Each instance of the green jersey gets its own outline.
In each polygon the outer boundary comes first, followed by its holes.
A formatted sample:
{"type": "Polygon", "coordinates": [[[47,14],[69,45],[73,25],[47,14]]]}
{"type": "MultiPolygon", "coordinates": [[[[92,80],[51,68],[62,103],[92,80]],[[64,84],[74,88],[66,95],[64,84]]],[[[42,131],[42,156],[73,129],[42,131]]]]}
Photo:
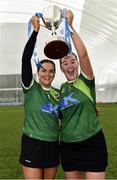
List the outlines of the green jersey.
{"type": "Polygon", "coordinates": [[[61,140],[67,142],[75,142],[82,141],[96,134],[101,128],[100,123],[99,125],[99,120],[96,113],[96,105],[95,98],[96,100],[95,93],[95,85],[94,80],[89,80],[85,78],[81,73],[80,76],[72,83],[67,83],[69,82],[64,83],[61,87],[60,104],[60,109],[62,114],[61,129],[61,140]]]}
{"type": "Polygon", "coordinates": [[[48,141],[54,141],[58,140],[59,134],[59,125],[58,116],[59,98],[58,100],[59,94],[59,90],[56,89],[52,87],[51,86],[50,90],[44,90],[41,86],[40,84],[35,81],[34,81],[33,85],[28,89],[24,88],[24,103],[25,115],[24,122],[23,133],[27,135],[28,136],[38,139],[48,141]]]}

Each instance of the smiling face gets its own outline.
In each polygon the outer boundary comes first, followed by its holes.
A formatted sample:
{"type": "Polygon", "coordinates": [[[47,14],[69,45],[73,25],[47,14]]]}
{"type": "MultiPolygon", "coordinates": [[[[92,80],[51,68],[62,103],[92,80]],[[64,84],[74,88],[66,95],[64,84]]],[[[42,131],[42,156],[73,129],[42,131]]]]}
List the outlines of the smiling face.
{"type": "Polygon", "coordinates": [[[78,61],[75,55],[74,54],[70,54],[60,60],[60,64],[62,72],[64,73],[68,81],[72,81],[76,79],[78,75],[78,61]]]}
{"type": "Polygon", "coordinates": [[[48,88],[50,87],[53,80],[55,76],[55,68],[53,64],[49,62],[45,62],[41,65],[43,66],[38,70],[37,75],[38,73],[39,81],[40,83],[43,87],[48,88]]]}

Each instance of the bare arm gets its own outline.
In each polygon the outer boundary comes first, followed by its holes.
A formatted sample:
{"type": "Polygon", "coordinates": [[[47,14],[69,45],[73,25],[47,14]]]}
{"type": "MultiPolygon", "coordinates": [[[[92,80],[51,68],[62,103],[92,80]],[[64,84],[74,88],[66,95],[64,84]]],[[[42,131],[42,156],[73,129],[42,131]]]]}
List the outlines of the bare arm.
{"type": "Polygon", "coordinates": [[[91,79],[93,78],[93,72],[89,57],[85,46],[83,42],[78,34],[73,27],[73,18],[74,18],[73,14],[70,10],[68,11],[67,12],[66,17],[68,20],[68,21],[73,33],[72,34],[72,40],[78,55],[79,59],[80,66],[82,71],[91,79]]]}

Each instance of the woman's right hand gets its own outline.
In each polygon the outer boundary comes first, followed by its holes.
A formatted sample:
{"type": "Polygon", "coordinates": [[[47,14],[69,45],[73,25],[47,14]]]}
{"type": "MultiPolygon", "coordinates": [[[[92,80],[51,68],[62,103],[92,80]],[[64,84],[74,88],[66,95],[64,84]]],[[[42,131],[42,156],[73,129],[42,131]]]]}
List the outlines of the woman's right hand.
{"type": "Polygon", "coordinates": [[[32,24],[34,29],[34,31],[38,32],[40,28],[40,21],[38,17],[37,16],[33,16],[31,19],[32,24]]]}

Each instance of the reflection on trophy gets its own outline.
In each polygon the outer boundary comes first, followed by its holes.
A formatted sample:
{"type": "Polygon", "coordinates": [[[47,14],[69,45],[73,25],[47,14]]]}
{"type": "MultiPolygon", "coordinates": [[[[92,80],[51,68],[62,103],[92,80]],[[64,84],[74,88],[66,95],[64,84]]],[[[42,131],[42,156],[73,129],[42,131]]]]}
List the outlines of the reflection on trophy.
{"type": "Polygon", "coordinates": [[[42,19],[47,29],[51,30],[51,39],[47,42],[44,48],[44,52],[47,57],[51,59],[59,59],[67,55],[69,51],[69,46],[67,42],[66,43],[65,34],[65,18],[63,17],[63,13],[61,9],[57,6],[53,5],[54,6],[49,6],[43,10],[43,15],[42,19]]]}

